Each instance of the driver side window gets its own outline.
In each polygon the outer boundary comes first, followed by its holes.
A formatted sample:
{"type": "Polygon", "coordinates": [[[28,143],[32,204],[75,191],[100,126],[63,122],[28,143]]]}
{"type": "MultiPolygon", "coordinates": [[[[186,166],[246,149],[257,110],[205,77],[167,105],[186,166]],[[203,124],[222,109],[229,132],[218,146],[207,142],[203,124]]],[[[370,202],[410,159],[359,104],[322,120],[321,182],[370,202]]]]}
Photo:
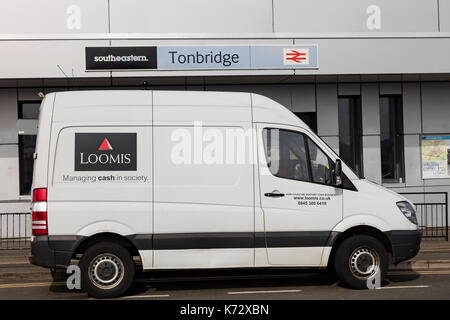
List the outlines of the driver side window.
{"type": "Polygon", "coordinates": [[[273,129],[264,129],[263,135],[266,154],[266,158],[269,169],[274,176],[303,181],[309,181],[310,179],[305,143],[303,134],[298,133],[293,131],[273,129]]]}
{"type": "Polygon", "coordinates": [[[267,164],[272,174],[277,177],[303,181],[320,183],[329,185],[333,185],[333,177],[334,163],[310,138],[301,133],[295,131],[275,129],[263,129],[263,137],[267,164]]]}

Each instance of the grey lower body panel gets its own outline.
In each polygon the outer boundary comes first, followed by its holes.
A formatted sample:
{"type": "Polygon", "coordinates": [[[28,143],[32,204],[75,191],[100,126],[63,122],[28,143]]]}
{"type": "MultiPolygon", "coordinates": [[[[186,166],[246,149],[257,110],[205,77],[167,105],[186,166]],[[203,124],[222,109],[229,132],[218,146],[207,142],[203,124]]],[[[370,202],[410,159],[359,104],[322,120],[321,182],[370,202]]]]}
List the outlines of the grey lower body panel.
{"type": "Polygon", "coordinates": [[[31,243],[31,252],[32,264],[49,268],[64,268],[68,266],[77,246],[82,239],[82,237],[68,236],[57,237],[41,236],[35,236],[33,241],[31,243]]]}
{"type": "MultiPolygon", "coordinates": [[[[303,231],[301,232],[255,232],[189,233],[155,234],[144,234],[130,235],[126,237],[138,250],[172,250],[197,249],[244,248],[319,247],[331,247],[340,233],[328,231],[303,231]]],[[[86,238],[77,236],[37,236],[31,245],[32,264],[52,268],[59,268],[68,266],[78,246],[86,238]]],[[[420,251],[421,233],[416,230],[392,230],[385,233],[391,243],[393,254],[393,263],[395,264],[413,257],[420,251]]]]}
{"type": "Polygon", "coordinates": [[[421,232],[418,230],[393,230],[385,232],[385,233],[390,241],[392,247],[393,259],[393,263],[397,264],[401,262],[412,258],[417,255],[420,249],[421,237],[421,232]]]}

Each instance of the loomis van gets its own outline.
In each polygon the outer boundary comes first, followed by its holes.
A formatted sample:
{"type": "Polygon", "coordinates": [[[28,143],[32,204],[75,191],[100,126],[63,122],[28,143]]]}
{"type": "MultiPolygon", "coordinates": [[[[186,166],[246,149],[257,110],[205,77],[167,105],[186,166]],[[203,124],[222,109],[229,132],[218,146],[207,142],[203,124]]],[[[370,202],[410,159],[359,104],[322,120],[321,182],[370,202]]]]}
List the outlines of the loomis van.
{"type": "Polygon", "coordinates": [[[333,268],[343,283],[354,288],[367,288],[367,282],[377,276],[383,278],[390,262],[396,263],[415,256],[419,248],[420,238],[413,205],[403,197],[369,181],[358,178],[346,164],[296,116],[279,104],[261,95],[246,93],[145,91],[84,91],[52,93],[46,96],[41,107],[34,167],[32,215],[33,240],[30,260],[33,264],[54,269],[67,267],[73,259],[79,260],[82,288],[95,297],[111,297],[123,294],[131,285],[137,267],[147,271],[160,269],[302,267],[333,268]]]}

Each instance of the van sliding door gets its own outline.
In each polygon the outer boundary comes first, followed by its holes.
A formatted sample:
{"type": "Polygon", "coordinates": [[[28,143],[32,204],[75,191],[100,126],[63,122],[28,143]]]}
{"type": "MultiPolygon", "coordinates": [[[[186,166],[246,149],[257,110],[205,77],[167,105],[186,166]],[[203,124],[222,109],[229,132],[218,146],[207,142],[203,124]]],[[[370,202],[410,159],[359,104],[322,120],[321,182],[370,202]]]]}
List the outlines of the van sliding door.
{"type": "Polygon", "coordinates": [[[199,128],[190,125],[168,126],[154,126],[154,133],[154,242],[154,268],[193,268],[254,266],[254,218],[253,195],[253,164],[246,159],[239,158],[244,154],[252,159],[252,139],[245,136],[249,127],[239,126],[214,126],[206,124],[199,128]],[[232,159],[224,152],[228,134],[232,134],[236,141],[246,139],[243,152],[237,150],[232,159]]]}

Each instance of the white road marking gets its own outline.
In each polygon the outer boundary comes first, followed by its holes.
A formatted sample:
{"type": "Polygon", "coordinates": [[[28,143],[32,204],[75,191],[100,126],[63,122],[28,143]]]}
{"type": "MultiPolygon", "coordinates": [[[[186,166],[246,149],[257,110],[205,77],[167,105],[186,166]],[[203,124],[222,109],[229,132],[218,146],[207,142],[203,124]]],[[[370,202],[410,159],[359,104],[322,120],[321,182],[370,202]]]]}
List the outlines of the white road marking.
{"type": "Polygon", "coordinates": [[[415,286],[395,286],[383,287],[379,287],[375,289],[400,289],[417,288],[427,288],[432,286],[426,285],[417,285],[415,286]]]}
{"type": "Polygon", "coordinates": [[[259,290],[257,291],[243,291],[227,292],[227,294],[232,295],[244,294],[248,294],[273,293],[291,293],[300,292],[303,290],[259,290]]]}
{"type": "Polygon", "coordinates": [[[128,299],[145,298],[153,298],[168,297],[171,295],[167,294],[161,294],[159,295],[143,295],[129,296],[121,297],[124,299],[128,299]]]}

